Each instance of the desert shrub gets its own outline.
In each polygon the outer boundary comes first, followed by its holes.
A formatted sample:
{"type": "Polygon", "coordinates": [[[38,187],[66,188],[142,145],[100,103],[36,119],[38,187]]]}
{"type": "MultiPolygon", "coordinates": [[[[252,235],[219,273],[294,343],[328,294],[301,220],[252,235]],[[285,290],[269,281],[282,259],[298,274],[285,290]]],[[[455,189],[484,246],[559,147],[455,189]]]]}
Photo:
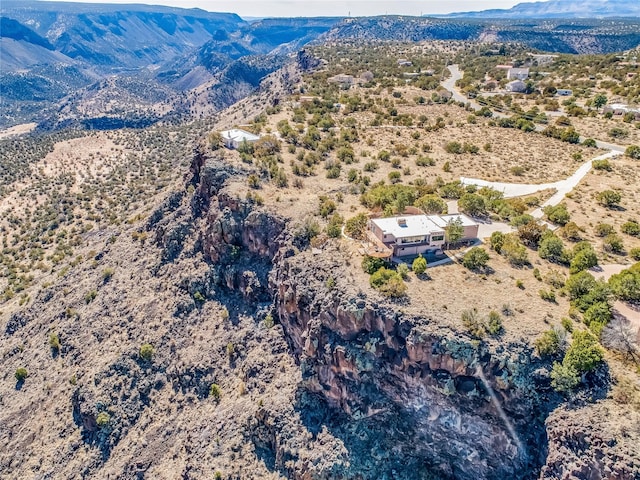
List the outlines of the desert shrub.
{"type": "Polygon", "coordinates": [[[214,383],[210,386],[209,392],[209,396],[214,399],[214,401],[218,402],[220,401],[222,392],[220,386],[214,383]]]}
{"type": "Polygon", "coordinates": [[[636,302],[640,302],[640,263],[636,263],[632,267],[612,276],[609,280],[609,286],[612,292],[615,297],[625,301],[636,302]]]}
{"type": "Polygon", "coordinates": [[[479,338],[485,337],[486,331],[485,326],[482,321],[476,309],[462,311],[461,318],[464,328],[473,336],[479,338]]]}
{"type": "Polygon", "coordinates": [[[493,336],[499,335],[503,330],[503,326],[501,317],[499,313],[493,310],[489,312],[487,320],[486,329],[489,334],[493,336]]]}
{"type": "Polygon", "coordinates": [[[401,181],[401,173],[397,171],[392,171],[388,173],[388,176],[389,180],[392,184],[397,183],[401,181]]]}
{"type": "Polygon", "coordinates": [[[552,370],[550,375],[552,380],[551,385],[557,392],[568,393],[574,390],[580,384],[580,377],[575,368],[567,364],[556,362],[553,365],[552,370]]]}
{"type": "Polygon", "coordinates": [[[419,156],[415,161],[416,165],[419,166],[434,166],[435,164],[435,160],[429,157],[419,156]]]}
{"type": "Polygon", "coordinates": [[[512,233],[504,235],[504,241],[500,253],[514,266],[523,266],[529,263],[527,250],[525,246],[523,245],[515,234],[512,233]]]}
{"type": "Polygon", "coordinates": [[[553,289],[546,290],[542,288],[539,292],[540,298],[544,300],[553,303],[557,302],[556,301],[556,297],[555,293],[553,289]]]}
{"type": "Polygon", "coordinates": [[[491,234],[490,241],[490,245],[491,249],[492,249],[498,253],[501,253],[501,250],[504,243],[504,237],[505,237],[504,233],[497,231],[496,231],[491,234]]]}
{"type": "Polygon", "coordinates": [[[612,166],[608,159],[603,159],[599,160],[593,160],[592,163],[593,168],[596,170],[612,171],[612,166]]]}
{"type": "Polygon", "coordinates": [[[561,235],[565,238],[573,242],[577,242],[582,240],[582,233],[583,229],[574,222],[569,222],[561,229],[561,235]]]}
{"type": "Polygon", "coordinates": [[[18,368],[17,368],[14,375],[17,381],[19,382],[23,382],[28,376],[28,372],[25,367],[20,367],[18,368]]]}
{"type": "Polygon", "coordinates": [[[412,265],[412,269],[417,275],[421,275],[422,274],[426,271],[427,267],[427,262],[425,258],[420,255],[413,261],[412,265]]]}
{"type": "Polygon", "coordinates": [[[538,249],[538,253],[541,258],[556,263],[561,263],[564,258],[564,244],[561,239],[554,234],[551,233],[544,236],[539,245],[538,249]]]}
{"type": "Polygon", "coordinates": [[[297,227],[294,232],[295,239],[301,242],[306,243],[310,242],[315,237],[320,234],[321,229],[319,224],[314,218],[310,217],[306,217],[297,227]]]}
{"type": "Polygon", "coordinates": [[[621,232],[628,235],[635,236],[640,236],[640,223],[639,223],[635,220],[630,220],[621,225],[621,232]]]}
{"type": "Polygon", "coordinates": [[[361,265],[365,273],[371,275],[381,268],[388,265],[384,259],[373,257],[367,255],[363,259],[361,265]]]}
{"type": "Polygon", "coordinates": [[[635,145],[631,145],[627,147],[625,151],[625,155],[631,158],[636,160],[640,160],[640,146],[635,145]]]}
{"type": "Polygon", "coordinates": [[[85,303],[90,303],[95,299],[97,295],[97,291],[95,289],[90,291],[85,294],[84,299],[85,303]]]}
{"type": "Polygon", "coordinates": [[[560,354],[564,345],[566,336],[565,331],[557,328],[553,328],[546,331],[535,341],[535,347],[538,354],[542,357],[553,357],[560,354]]]}
{"type": "Polygon", "coordinates": [[[618,235],[613,233],[606,236],[603,240],[603,248],[607,251],[615,253],[619,253],[623,252],[624,248],[623,242],[622,238],[618,235]]]}
{"type": "Polygon", "coordinates": [[[55,352],[59,351],[61,347],[61,343],[58,334],[54,333],[51,333],[49,337],[49,345],[51,349],[55,352]]]}
{"type": "Polygon", "coordinates": [[[337,207],[335,202],[326,196],[324,195],[319,197],[319,202],[318,213],[322,218],[326,218],[330,215],[335,211],[337,207]]]}
{"type": "Polygon", "coordinates": [[[378,290],[385,296],[396,298],[404,296],[406,293],[407,288],[399,273],[396,271],[382,267],[370,276],[370,285],[378,290]]]}
{"type": "Polygon", "coordinates": [[[586,138],[582,143],[582,145],[586,147],[595,148],[597,147],[596,140],[592,138],[586,138]]]}
{"type": "Polygon", "coordinates": [[[448,142],[445,146],[445,150],[447,153],[458,154],[462,154],[464,153],[464,149],[463,145],[456,141],[450,141],[452,142],[448,142]]]}
{"type": "Polygon", "coordinates": [[[546,227],[537,223],[536,221],[532,221],[518,227],[517,234],[522,243],[527,246],[531,248],[537,248],[539,243],[543,237],[543,235],[546,231],[546,227]]]}
{"type": "Polygon", "coordinates": [[[433,194],[428,194],[421,197],[415,202],[415,206],[421,209],[427,214],[443,214],[447,213],[447,205],[445,201],[437,195],[433,194]]]}
{"type": "Polygon", "coordinates": [[[591,245],[587,242],[579,242],[574,248],[572,257],[570,263],[570,273],[576,273],[593,267],[598,264],[597,256],[591,245]]]}
{"type": "Polygon", "coordinates": [[[249,187],[255,189],[259,189],[261,186],[260,178],[255,174],[250,174],[247,180],[249,187]]]}
{"type": "Polygon", "coordinates": [[[629,255],[633,260],[640,261],[640,247],[636,247],[629,250],[629,255]]]}
{"type": "Polygon", "coordinates": [[[605,237],[610,234],[614,232],[614,228],[612,225],[604,223],[600,223],[596,225],[595,230],[595,235],[599,237],[605,237]]]}
{"type": "Polygon", "coordinates": [[[489,256],[483,248],[479,247],[473,247],[464,255],[463,260],[463,265],[467,268],[471,270],[479,270],[483,268],[488,264],[489,256]]]}
{"type": "Polygon", "coordinates": [[[107,427],[109,424],[111,419],[110,415],[107,412],[103,411],[96,416],[96,424],[101,428],[107,427]]]}
{"type": "Polygon", "coordinates": [[[361,213],[347,220],[345,226],[345,230],[346,234],[354,238],[359,239],[363,239],[367,228],[368,222],[368,218],[366,214],[361,213]]]}
{"type": "Polygon", "coordinates": [[[486,208],[485,199],[480,195],[472,193],[466,193],[459,199],[458,204],[461,211],[470,215],[474,216],[478,216],[485,215],[487,211],[486,208]]]}
{"type": "Polygon", "coordinates": [[[332,238],[339,238],[341,235],[342,226],[344,222],[344,218],[338,213],[334,213],[329,220],[327,227],[327,235],[332,238]]]}
{"type": "Polygon", "coordinates": [[[580,374],[594,370],[603,359],[604,353],[595,336],[587,331],[575,331],[573,334],[573,340],[567,351],[563,362],[572,367],[580,374]]]}
{"type": "Polygon", "coordinates": [[[621,196],[620,193],[613,190],[605,190],[600,192],[596,195],[596,199],[599,204],[607,208],[613,208],[618,206],[621,200],[621,196]]]}
{"type": "Polygon", "coordinates": [[[145,343],[140,347],[139,354],[141,358],[145,361],[150,361],[153,357],[155,353],[155,349],[154,348],[151,344],[147,343],[145,343]]]}
{"type": "Polygon", "coordinates": [[[567,210],[566,205],[562,204],[554,206],[548,206],[543,209],[543,211],[547,217],[550,222],[563,226],[569,222],[570,218],[569,214],[567,210]]]}
{"type": "Polygon", "coordinates": [[[409,272],[409,268],[406,263],[402,263],[397,266],[396,270],[403,280],[407,278],[409,272]]]}
{"type": "Polygon", "coordinates": [[[602,330],[609,322],[612,318],[612,310],[610,305],[606,302],[597,302],[592,305],[584,312],[583,319],[584,323],[599,337],[602,330]]]}

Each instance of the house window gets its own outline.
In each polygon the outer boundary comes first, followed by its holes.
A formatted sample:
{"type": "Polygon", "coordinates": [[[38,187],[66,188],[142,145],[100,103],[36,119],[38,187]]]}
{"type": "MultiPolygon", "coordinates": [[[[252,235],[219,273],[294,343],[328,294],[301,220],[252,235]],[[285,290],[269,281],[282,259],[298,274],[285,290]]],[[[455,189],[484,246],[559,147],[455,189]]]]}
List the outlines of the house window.
{"type": "Polygon", "coordinates": [[[431,237],[431,241],[434,242],[442,241],[444,240],[444,236],[442,235],[435,235],[431,237]]]}
{"type": "Polygon", "coordinates": [[[413,236],[409,237],[404,237],[400,238],[400,242],[398,243],[404,244],[408,244],[424,242],[425,238],[424,236],[413,236]]]}

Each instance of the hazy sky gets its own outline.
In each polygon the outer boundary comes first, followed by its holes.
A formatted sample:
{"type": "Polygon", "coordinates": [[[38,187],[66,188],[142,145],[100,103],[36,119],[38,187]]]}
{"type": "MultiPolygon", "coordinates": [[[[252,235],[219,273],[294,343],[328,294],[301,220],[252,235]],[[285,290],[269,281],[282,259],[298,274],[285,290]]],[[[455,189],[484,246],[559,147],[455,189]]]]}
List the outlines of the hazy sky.
{"type": "Polygon", "coordinates": [[[145,0],[140,1],[130,0],[83,0],[89,3],[140,3],[160,5],[167,5],[186,8],[198,7],[205,10],[221,12],[233,12],[245,17],[286,16],[358,16],[393,14],[414,15],[479,10],[494,8],[508,8],[524,0],[425,0],[421,1],[393,0],[285,0],[271,1],[245,0],[145,0]]]}

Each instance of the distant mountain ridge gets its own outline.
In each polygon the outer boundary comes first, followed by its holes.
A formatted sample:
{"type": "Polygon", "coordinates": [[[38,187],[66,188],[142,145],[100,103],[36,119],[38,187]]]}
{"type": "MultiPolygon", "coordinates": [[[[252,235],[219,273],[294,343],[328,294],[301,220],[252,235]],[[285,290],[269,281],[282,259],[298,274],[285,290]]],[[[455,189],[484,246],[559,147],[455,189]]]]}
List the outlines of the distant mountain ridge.
{"type": "Polygon", "coordinates": [[[640,3],[636,0],[548,0],[550,1],[520,3],[509,9],[494,9],[479,11],[459,12],[443,15],[431,15],[446,18],[488,18],[521,19],[531,18],[535,19],[554,18],[620,18],[625,17],[640,18],[640,3]]]}

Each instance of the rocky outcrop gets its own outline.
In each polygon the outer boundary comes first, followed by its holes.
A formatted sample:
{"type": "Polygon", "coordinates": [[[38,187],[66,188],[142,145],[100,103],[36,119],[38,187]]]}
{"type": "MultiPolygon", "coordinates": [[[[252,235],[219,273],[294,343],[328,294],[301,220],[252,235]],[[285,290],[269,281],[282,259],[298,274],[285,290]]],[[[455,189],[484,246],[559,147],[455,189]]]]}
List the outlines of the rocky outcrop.
{"type": "MultiPolygon", "coordinates": [[[[403,314],[401,305],[392,305],[358,292],[349,280],[347,260],[337,248],[328,246],[320,256],[304,252],[288,258],[278,257],[271,281],[278,315],[292,350],[303,370],[304,388],[323,397],[330,406],[345,412],[352,421],[392,411],[396,417],[378,448],[402,449],[410,445],[413,453],[431,465],[438,475],[457,479],[486,478],[531,478],[544,456],[544,426],[537,418],[544,413],[536,387],[530,348],[524,345],[511,345],[506,349],[477,342],[449,328],[438,326],[437,319],[411,317],[403,314]]],[[[384,469],[382,461],[376,468],[384,469]]]]}

